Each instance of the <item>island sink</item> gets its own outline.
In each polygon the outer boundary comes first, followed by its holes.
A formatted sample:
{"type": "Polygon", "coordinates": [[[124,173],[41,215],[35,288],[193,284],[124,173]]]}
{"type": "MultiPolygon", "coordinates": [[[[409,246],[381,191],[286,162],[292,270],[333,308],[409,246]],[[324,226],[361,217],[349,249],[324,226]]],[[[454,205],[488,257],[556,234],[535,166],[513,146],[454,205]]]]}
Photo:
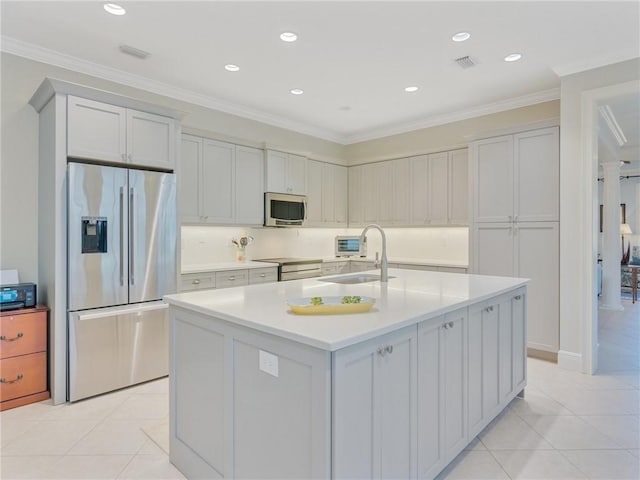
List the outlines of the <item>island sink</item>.
{"type": "MultiPolygon", "coordinates": [[[[333,283],[346,284],[356,284],[372,282],[376,281],[380,281],[381,277],[380,275],[370,274],[362,274],[360,275],[347,275],[338,277],[323,279],[324,278],[318,279],[320,281],[333,283]]],[[[396,278],[391,276],[387,278],[396,278]]]]}

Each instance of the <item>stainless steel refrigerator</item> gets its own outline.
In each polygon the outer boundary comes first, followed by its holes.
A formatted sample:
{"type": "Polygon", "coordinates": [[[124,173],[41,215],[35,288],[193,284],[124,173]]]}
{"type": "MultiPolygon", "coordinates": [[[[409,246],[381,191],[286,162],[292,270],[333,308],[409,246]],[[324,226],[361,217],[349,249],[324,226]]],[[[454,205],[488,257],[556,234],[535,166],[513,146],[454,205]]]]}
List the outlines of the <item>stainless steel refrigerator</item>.
{"type": "Polygon", "coordinates": [[[67,270],[68,294],[68,400],[73,401],[167,375],[168,371],[168,309],[161,299],[164,294],[176,292],[176,203],[175,174],[78,163],[68,163],[68,266],[67,270]]]}

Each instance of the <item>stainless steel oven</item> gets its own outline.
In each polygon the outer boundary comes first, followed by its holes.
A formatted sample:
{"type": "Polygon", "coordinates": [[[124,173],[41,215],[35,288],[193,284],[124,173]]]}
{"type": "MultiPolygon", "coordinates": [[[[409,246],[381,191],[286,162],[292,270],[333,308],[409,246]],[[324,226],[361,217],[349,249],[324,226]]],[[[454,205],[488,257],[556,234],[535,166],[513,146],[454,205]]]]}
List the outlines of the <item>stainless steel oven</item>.
{"type": "Polygon", "coordinates": [[[254,261],[260,261],[280,264],[279,265],[278,270],[278,281],[284,281],[301,279],[319,277],[322,273],[322,259],[316,259],[282,258],[272,258],[270,259],[260,259],[254,261]]]}

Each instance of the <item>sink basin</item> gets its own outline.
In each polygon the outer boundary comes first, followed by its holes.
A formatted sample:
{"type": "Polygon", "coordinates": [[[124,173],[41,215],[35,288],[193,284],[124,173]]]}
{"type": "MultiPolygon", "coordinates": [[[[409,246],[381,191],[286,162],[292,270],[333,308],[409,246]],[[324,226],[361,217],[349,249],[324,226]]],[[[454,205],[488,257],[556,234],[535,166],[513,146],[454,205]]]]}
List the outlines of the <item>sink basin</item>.
{"type": "MultiPolygon", "coordinates": [[[[380,281],[380,275],[370,274],[361,274],[359,275],[347,275],[333,278],[329,278],[325,279],[323,278],[317,279],[320,281],[343,284],[356,284],[372,282],[376,281],[380,281]]],[[[389,279],[396,278],[392,276],[388,276],[389,279]]]]}

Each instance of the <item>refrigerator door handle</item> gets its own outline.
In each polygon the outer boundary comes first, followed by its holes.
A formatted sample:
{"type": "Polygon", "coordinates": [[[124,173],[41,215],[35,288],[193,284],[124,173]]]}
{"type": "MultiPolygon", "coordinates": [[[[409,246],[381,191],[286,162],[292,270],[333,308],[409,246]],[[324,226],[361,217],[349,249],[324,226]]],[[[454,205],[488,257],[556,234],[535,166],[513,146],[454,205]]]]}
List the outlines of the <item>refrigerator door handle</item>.
{"type": "Polygon", "coordinates": [[[135,269],[135,262],[134,253],[135,255],[134,228],[134,211],[135,213],[134,204],[134,188],[130,188],[129,211],[129,272],[130,277],[129,279],[130,285],[135,285],[135,269]]]}
{"type": "Polygon", "coordinates": [[[120,187],[119,197],[120,203],[120,285],[123,286],[124,284],[124,187],[120,187]]]}

